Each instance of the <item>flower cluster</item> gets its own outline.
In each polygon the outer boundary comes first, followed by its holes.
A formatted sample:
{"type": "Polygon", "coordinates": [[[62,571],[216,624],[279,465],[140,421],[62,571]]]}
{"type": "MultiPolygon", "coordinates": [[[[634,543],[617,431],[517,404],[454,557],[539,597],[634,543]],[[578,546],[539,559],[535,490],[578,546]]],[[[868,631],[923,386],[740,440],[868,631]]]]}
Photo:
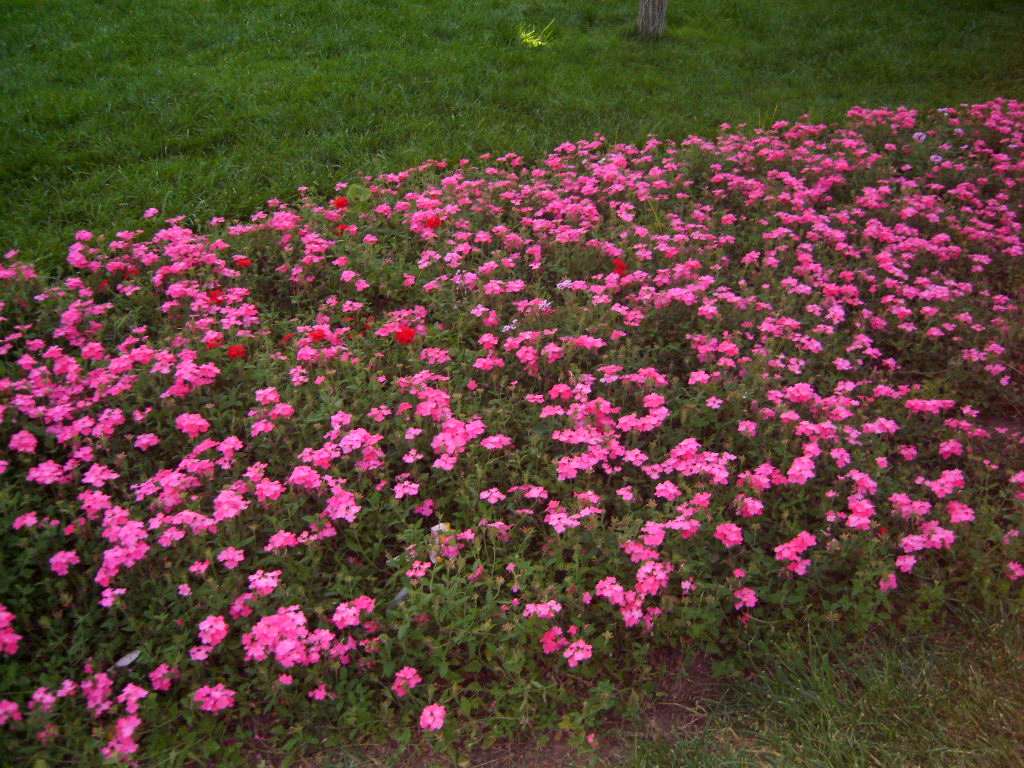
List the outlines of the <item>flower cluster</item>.
{"type": "Polygon", "coordinates": [[[561,145],[536,165],[512,154],[451,165],[437,162],[339,187],[330,201],[271,202],[244,221],[214,220],[198,230],[149,208],[136,228],[105,238],[82,229],[68,250],[69,275],[48,284],[10,251],[0,264],[0,473],[5,577],[0,607],[0,658],[19,690],[0,692],[0,725],[16,737],[22,763],[72,733],[94,733],[96,756],[144,755],[149,734],[188,715],[230,730],[271,709],[279,720],[323,717],[334,729],[447,739],[455,729],[498,729],[540,709],[550,722],[579,709],[580,690],[657,673],[654,651],[683,646],[728,660],[775,626],[827,620],[855,633],[957,596],[1019,602],[1024,578],[1024,427],[1013,415],[1024,411],[1024,241],[1022,235],[1024,103],[997,100],[924,114],[908,109],[852,109],[844,125],[781,121],[764,130],[615,146],[599,138],[561,145]]]}

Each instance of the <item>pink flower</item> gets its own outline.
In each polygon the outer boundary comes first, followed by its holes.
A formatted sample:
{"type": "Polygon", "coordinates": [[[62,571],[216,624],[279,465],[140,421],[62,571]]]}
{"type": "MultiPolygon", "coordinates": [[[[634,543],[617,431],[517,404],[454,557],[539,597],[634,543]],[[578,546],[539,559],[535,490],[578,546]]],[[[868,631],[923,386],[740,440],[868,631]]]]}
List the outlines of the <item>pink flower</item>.
{"type": "Polygon", "coordinates": [[[233,547],[228,547],[218,552],[217,559],[227,570],[232,570],[242,563],[245,558],[245,554],[243,550],[233,547]]]}
{"type": "Polygon", "coordinates": [[[160,443],[160,440],[158,436],[152,433],[145,433],[135,437],[134,446],[141,451],[144,452],[160,443]]]}
{"type": "Polygon", "coordinates": [[[528,618],[535,616],[542,619],[550,619],[562,611],[562,605],[557,601],[551,600],[544,603],[530,603],[525,606],[523,612],[523,617],[528,618]]]}
{"type": "Polygon", "coordinates": [[[32,433],[25,430],[22,430],[15,433],[11,438],[8,445],[9,449],[16,452],[30,454],[35,453],[38,443],[38,439],[32,433]]]}
{"type": "Polygon", "coordinates": [[[102,755],[109,759],[119,755],[128,755],[133,754],[138,750],[138,745],[132,738],[135,731],[142,722],[140,718],[134,715],[118,718],[115,725],[115,736],[101,750],[102,755]]]}
{"type": "Polygon", "coordinates": [[[81,482],[86,485],[90,485],[96,488],[101,488],[109,481],[116,480],[120,475],[107,467],[99,464],[93,463],[81,478],[81,482]]]}
{"type": "Polygon", "coordinates": [[[17,530],[34,527],[38,524],[38,516],[35,511],[31,511],[15,518],[12,524],[12,529],[17,530]]]}
{"type": "Polygon", "coordinates": [[[564,631],[557,625],[552,627],[543,634],[540,639],[543,652],[548,655],[558,651],[570,643],[564,636],[564,631]]]}
{"type": "Polygon", "coordinates": [[[759,516],[763,514],[764,506],[762,502],[758,499],[741,494],[737,496],[737,501],[739,505],[739,516],[749,518],[759,516]]]}
{"type": "Polygon", "coordinates": [[[275,570],[266,572],[261,569],[249,576],[248,581],[249,587],[252,591],[261,596],[267,596],[274,592],[279,584],[281,574],[282,570],[275,570]]]}
{"type": "MultiPolygon", "coordinates": [[[[115,588],[107,587],[102,590],[101,594],[101,598],[98,602],[103,608],[112,608],[127,591],[127,588],[115,588]]],[[[186,585],[179,585],[179,595],[183,586],[190,595],[190,588],[186,585]]]]}
{"type": "Polygon", "coordinates": [[[567,660],[569,668],[574,668],[592,656],[592,646],[582,640],[575,640],[563,651],[563,655],[567,660]]]}
{"type": "Polygon", "coordinates": [[[195,691],[193,698],[203,711],[210,712],[216,712],[233,707],[235,703],[235,691],[225,687],[221,682],[214,686],[203,686],[195,691]]]}
{"type": "Polygon", "coordinates": [[[511,447],[513,443],[512,439],[506,435],[492,435],[482,439],[480,442],[481,446],[489,450],[499,450],[505,448],[511,447]]]}
{"type": "Polygon", "coordinates": [[[947,440],[939,444],[939,454],[941,458],[946,459],[956,456],[962,455],[963,451],[962,444],[956,440],[947,440]]]}
{"type": "Polygon", "coordinates": [[[71,566],[77,565],[80,561],[78,554],[72,550],[65,550],[57,553],[50,558],[49,562],[52,571],[58,575],[63,576],[67,575],[71,566]]]}
{"type": "Polygon", "coordinates": [[[720,541],[726,548],[731,548],[742,544],[744,539],[743,534],[743,530],[738,526],[732,523],[722,523],[717,526],[714,533],[714,537],[720,541]]]}
{"type": "Polygon", "coordinates": [[[317,687],[308,691],[307,696],[310,700],[317,701],[324,701],[329,697],[334,698],[333,694],[329,694],[325,683],[320,683],[317,687]]]}
{"type": "Polygon", "coordinates": [[[665,481],[658,484],[655,489],[655,497],[669,501],[673,501],[681,496],[681,492],[677,485],[669,481],[665,481]]]}
{"type": "Polygon", "coordinates": [[[417,580],[424,577],[432,566],[432,563],[428,561],[419,561],[417,560],[413,562],[412,567],[406,571],[405,575],[412,580],[417,580]]]}
{"type": "Polygon", "coordinates": [[[291,485],[312,490],[319,488],[322,483],[322,477],[316,470],[311,467],[304,465],[299,465],[293,469],[288,479],[288,483],[291,485]]]}
{"type": "Polygon", "coordinates": [[[154,690],[161,691],[168,691],[172,686],[174,681],[178,675],[178,671],[166,664],[162,663],[149,673],[149,679],[154,690]]]}
{"type": "Polygon", "coordinates": [[[744,608],[752,608],[756,606],[758,602],[756,592],[750,588],[744,587],[736,590],[733,594],[737,601],[734,606],[736,610],[741,610],[744,608]]]}
{"type": "Polygon", "coordinates": [[[68,482],[68,477],[63,467],[52,460],[47,460],[31,468],[26,475],[27,480],[43,485],[47,485],[64,484],[68,482]]]}
{"type": "Polygon", "coordinates": [[[407,481],[402,481],[394,485],[394,495],[396,499],[401,499],[410,496],[416,496],[419,492],[420,487],[418,483],[407,481]]]}
{"type": "Polygon", "coordinates": [[[897,557],[895,562],[898,570],[904,573],[910,573],[916,564],[917,560],[913,555],[902,555],[897,557]]]}
{"type": "Polygon", "coordinates": [[[951,523],[955,524],[968,523],[975,520],[975,514],[973,509],[967,505],[954,500],[949,502],[947,508],[951,523]]]}
{"type": "Polygon", "coordinates": [[[436,704],[431,704],[424,707],[421,713],[419,722],[421,730],[428,731],[436,731],[441,729],[444,725],[446,714],[446,707],[436,704]]]}
{"type": "Polygon", "coordinates": [[[11,655],[16,654],[22,636],[18,634],[14,631],[13,626],[15,615],[0,602],[0,653],[11,655]]]}
{"type": "Polygon", "coordinates": [[[501,492],[498,488],[493,487],[479,493],[479,498],[493,505],[498,503],[506,498],[505,494],[501,492]]]}
{"type": "Polygon", "coordinates": [[[258,403],[262,405],[273,405],[280,402],[280,396],[277,389],[273,387],[261,388],[255,392],[255,396],[258,403]]]}
{"type": "Polygon", "coordinates": [[[118,696],[117,701],[125,706],[125,710],[130,714],[136,714],[139,708],[139,702],[147,697],[150,693],[146,689],[132,683],[127,683],[118,696]]]}
{"type": "Polygon", "coordinates": [[[218,494],[214,501],[214,519],[219,522],[235,518],[243,511],[248,508],[249,504],[241,494],[229,489],[225,489],[218,494]]]}
{"type": "Polygon", "coordinates": [[[229,628],[227,623],[223,617],[218,615],[212,615],[200,622],[198,634],[201,642],[209,646],[214,647],[218,645],[225,639],[229,632],[229,628]]]}
{"type": "Polygon", "coordinates": [[[186,434],[189,438],[194,440],[200,435],[208,431],[210,426],[209,422],[199,414],[193,413],[186,413],[178,416],[175,420],[175,426],[182,432],[186,434]]]}
{"type": "Polygon", "coordinates": [[[49,712],[57,701],[57,697],[50,693],[49,689],[40,686],[33,694],[28,705],[30,710],[39,710],[43,712],[49,712]]]}
{"type": "Polygon", "coordinates": [[[351,601],[339,603],[332,617],[332,622],[340,629],[357,626],[363,621],[360,615],[372,613],[375,606],[375,601],[367,596],[362,595],[351,601]]]}
{"type": "Polygon", "coordinates": [[[81,689],[86,701],[86,707],[94,717],[99,717],[112,708],[113,704],[111,698],[114,688],[113,682],[109,675],[101,672],[81,682],[81,689]]]}
{"type": "Polygon", "coordinates": [[[416,669],[410,666],[405,666],[396,673],[391,689],[399,698],[403,697],[423,681],[416,669]]]}
{"type": "Polygon", "coordinates": [[[19,705],[15,702],[10,700],[5,699],[0,701],[0,726],[6,725],[9,722],[18,722],[22,720],[22,716],[19,705]]]}

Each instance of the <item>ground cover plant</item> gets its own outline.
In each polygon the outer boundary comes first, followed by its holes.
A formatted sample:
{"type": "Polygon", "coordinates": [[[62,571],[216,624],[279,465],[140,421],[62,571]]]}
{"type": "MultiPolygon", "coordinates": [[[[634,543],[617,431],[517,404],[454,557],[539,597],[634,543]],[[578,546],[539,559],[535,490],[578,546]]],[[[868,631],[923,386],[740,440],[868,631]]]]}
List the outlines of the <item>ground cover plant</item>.
{"type": "Polygon", "coordinates": [[[448,754],[524,731],[591,742],[599,724],[636,706],[670,660],[704,658],[723,675],[769,663],[779,632],[820,625],[837,637],[862,638],[882,625],[911,633],[961,603],[1019,611],[1024,555],[1019,529],[1024,499],[1020,213],[1024,103],[998,100],[922,113],[906,108],[852,108],[843,124],[781,121],[764,130],[623,145],[595,138],[560,145],[538,164],[514,154],[420,166],[340,185],[332,197],[270,202],[242,222],[217,218],[194,228],[151,207],[113,237],[80,230],[68,251],[69,277],[53,285],[11,251],[2,264],[2,539],[0,571],[0,723],[7,754],[52,762],[240,760],[263,745],[281,750],[326,733],[351,743],[376,740],[448,754]],[[198,739],[190,753],[176,749],[183,722],[198,739]]]}
{"type": "Polygon", "coordinates": [[[818,121],[836,121],[854,104],[909,104],[921,108],[1006,96],[1024,99],[1024,50],[1020,45],[1024,9],[1014,0],[774,0],[671,0],[667,36],[653,44],[633,36],[638,0],[475,0],[406,0],[368,5],[357,0],[276,0],[272,3],[196,0],[5,0],[0,28],[0,95],[4,141],[0,142],[0,226],[4,243],[41,267],[56,270],[72,233],[86,225],[106,231],[133,227],[137,211],[152,205],[191,216],[193,225],[214,215],[245,216],[270,196],[288,198],[301,183],[325,195],[337,179],[413,166],[426,158],[458,159],[489,151],[515,151],[535,162],[561,141],[600,132],[613,141],[642,142],[649,133],[672,138],[712,134],[723,121],[761,126],[809,113],[818,121]],[[520,33],[532,31],[550,42],[541,48],[525,45],[520,33]]]}

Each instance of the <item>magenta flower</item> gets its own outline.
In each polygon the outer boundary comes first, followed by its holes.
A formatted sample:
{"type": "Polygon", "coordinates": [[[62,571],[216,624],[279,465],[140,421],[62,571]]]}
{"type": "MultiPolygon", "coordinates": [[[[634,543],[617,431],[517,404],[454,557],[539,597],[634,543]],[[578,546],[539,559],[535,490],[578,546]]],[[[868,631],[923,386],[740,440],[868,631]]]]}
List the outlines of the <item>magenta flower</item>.
{"type": "Polygon", "coordinates": [[[235,691],[225,687],[221,682],[213,686],[203,686],[196,690],[193,696],[194,701],[199,705],[201,710],[208,712],[216,712],[231,708],[235,703],[235,691]]]}
{"type": "Polygon", "coordinates": [[[37,438],[32,433],[25,430],[20,430],[11,436],[8,446],[10,450],[17,452],[31,454],[35,452],[37,448],[38,442],[37,438]]]}
{"type": "Polygon", "coordinates": [[[737,601],[735,604],[735,610],[741,610],[745,608],[752,608],[756,606],[758,601],[756,592],[750,588],[744,587],[737,590],[735,590],[733,594],[737,601]]]}
{"type": "Polygon", "coordinates": [[[574,668],[592,656],[592,649],[591,645],[582,640],[577,640],[569,644],[570,645],[563,651],[563,655],[567,660],[569,668],[574,668]]]}
{"type": "Polygon", "coordinates": [[[211,647],[219,645],[226,637],[229,631],[228,624],[222,616],[216,615],[210,615],[199,624],[198,633],[201,642],[211,647]]]}
{"type": "MultiPolygon", "coordinates": [[[[415,667],[407,666],[399,670],[395,675],[394,681],[391,687],[392,691],[400,698],[405,696],[423,681],[415,667]]],[[[443,710],[442,712],[442,724],[443,722],[443,710]]]]}
{"type": "Polygon", "coordinates": [[[486,501],[491,504],[496,504],[505,499],[507,497],[497,488],[493,487],[479,493],[480,499],[486,501]]]}
{"type": "Polygon", "coordinates": [[[727,548],[731,548],[742,544],[744,539],[743,534],[743,530],[738,526],[732,523],[722,523],[717,526],[714,533],[714,537],[722,543],[727,548]]]}
{"type": "Polygon", "coordinates": [[[189,438],[194,440],[200,435],[208,431],[210,426],[209,422],[199,414],[191,413],[186,413],[178,416],[175,420],[175,426],[182,432],[186,434],[189,438]]]}
{"type": "Polygon", "coordinates": [[[68,574],[70,567],[76,565],[81,562],[77,553],[72,550],[58,552],[49,559],[51,570],[62,577],[68,574]]]}
{"type": "Polygon", "coordinates": [[[228,547],[218,552],[217,559],[227,570],[232,570],[242,563],[245,558],[245,554],[243,550],[233,547],[228,547]]]}
{"type": "Polygon", "coordinates": [[[421,730],[428,731],[436,731],[442,729],[444,725],[446,714],[446,709],[443,705],[433,704],[425,706],[421,713],[419,722],[421,730]]]}
{"type": "Polygon", "coordinates": [[[22,636],[15,632],[13,628],[15,615],[2,604],[0,604],[0,653],[11,655],[16,653],[22,636]]]}

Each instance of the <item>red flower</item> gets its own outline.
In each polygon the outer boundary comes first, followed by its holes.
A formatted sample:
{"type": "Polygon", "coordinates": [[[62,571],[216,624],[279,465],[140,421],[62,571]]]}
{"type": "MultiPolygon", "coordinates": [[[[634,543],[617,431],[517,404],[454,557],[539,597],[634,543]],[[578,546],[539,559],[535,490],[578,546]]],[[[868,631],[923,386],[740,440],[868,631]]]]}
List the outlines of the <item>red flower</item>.
{"type": "Polygon", "coordinates": [[[207,292],[207,297],[210,303],[217,305],[223,303],[224,299],[224,293],[222,289],[216,288],[207,292]]]}
{"type": "Polygon", "coordinates": [[[240,268],[246,268],[251,266],[253,262],[250,258],[243,256],[239,256],[234,259],[234,263],[240,268]]]}
{"type": "Polygon", "coordinates": [[[342,210],[348,207],[349,202],[347,198],[343,196],[339,196],[332,199],[331,203],[332,207],[338,210],[342,210]]]}
{"type": "Polygon", "coordinates": [[[214,340],[212,339],[208,341],[207,340],[206,345],[207,349],[215,349],[220,346],[220,341],[214,340]]]}
{"type": "Polygon", "coordinates": [[[621,276],[626,274],[628,267],[625,261],[618,257],[614,257],[612,261],[613,261],[614,273],[621,276]]]}
{"type": "Polygon", "coordinates": [[[235,344],[228,347],[227,351],[229,358],[236,359],[245,358],[247,353],[246,348],[242,345],[235,344]]]}
{"type": "Polygon", "coordinates": [[[411,343],[414,339],[416,334],[414,329],[408,326],[403,325],[394,332],[393,336],[396,342],[403,345],[411,343]]]}
{"type": "Polygon", "coordinates": [[[315,328],[309,335],[309,339],[314,342],[322,341],[326,339],[326,334],[321,328],[315,328]]]}
{"type": "Polygon", "coordinates": [[[425,221],[425,225],[431,229],[436,229],[440,227],[443,221],[435,214],[431,214],[425,221]]]}
{"type": "Polygon", "coordinates": [[[281,343],[284,344],[288,343],[293,337],[294,339],[295,333],[289,332],[283,335],[281,339],[281,343]]]}

